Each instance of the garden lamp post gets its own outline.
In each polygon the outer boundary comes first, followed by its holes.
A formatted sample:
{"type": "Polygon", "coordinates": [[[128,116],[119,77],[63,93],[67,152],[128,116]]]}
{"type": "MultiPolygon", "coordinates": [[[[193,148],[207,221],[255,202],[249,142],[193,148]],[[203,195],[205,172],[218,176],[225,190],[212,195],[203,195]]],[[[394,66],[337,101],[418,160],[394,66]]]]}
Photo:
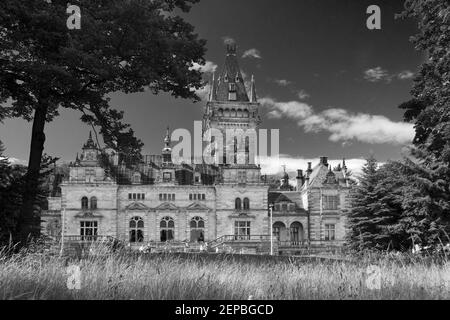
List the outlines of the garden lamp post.
{"type": "Polygon", "coordinates": [[[271,203],[270,205],[269,203],[269,207],[270,223],[269,233],[270,235],[270,255],[273,255],[273,229],[272,231],[273,225],[273,209],[274,205],[271,203]]]}

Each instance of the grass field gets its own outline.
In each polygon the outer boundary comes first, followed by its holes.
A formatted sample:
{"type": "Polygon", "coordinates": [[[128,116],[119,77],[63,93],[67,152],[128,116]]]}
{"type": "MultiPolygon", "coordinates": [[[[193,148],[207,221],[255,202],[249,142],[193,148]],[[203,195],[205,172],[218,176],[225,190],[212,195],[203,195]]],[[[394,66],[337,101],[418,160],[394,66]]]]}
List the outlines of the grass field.
{"type": "Polygon", "coordinates": [[[421,258],[385,256],[381,257],[368,256],[350,261],[320,261],[304,259],[298,260],[262,256],[162,254],[155,255],[132,254],[123,252],[77,260],[71,260],[46,254],[29,253],[10,257],[0,254],[0,299],[250,299],[450,299],[450,264],[421,258]],[[69,276],[68,267],[74,264],[80,267],[81,275],[81,289],[68,290],[67,284],[69,276]],[[371,275],[370,265],[380,267],[381,289],[374,288],[369,282],[371,275]]]}

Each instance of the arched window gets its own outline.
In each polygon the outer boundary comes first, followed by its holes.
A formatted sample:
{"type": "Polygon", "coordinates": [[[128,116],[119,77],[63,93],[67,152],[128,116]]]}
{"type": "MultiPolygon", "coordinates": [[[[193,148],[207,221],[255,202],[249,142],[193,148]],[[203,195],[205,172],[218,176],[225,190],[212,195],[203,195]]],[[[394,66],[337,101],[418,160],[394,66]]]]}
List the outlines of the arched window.
{"type": "Polygon", "coordinates": [[[222,108],[221,107],[218,111],[218,114],[221,118],[224,114],[224,112],[222,108]]]}
{"type": "Polygon", "coordinates": [[[133,243],[139,242],[143,242],[144,238],[144,222],[142,218],[140,217],[134,217],[130,219],[129,226],[130,242],[133,243]]]}
{"type": "Polygon", "coordinates": [[[250,208],[250,202],[249,198],[244,198],[243,204],[244,210],[249,210],[250,208]]]}
{"type": "Polygon", "coordinates": [[[163,217],[160,223],[160,238],[161,242],[169,241],[174,239],[174,236],[175,226],[173,218],[169,217],[163,217]]]}
{"type": "Polygon", "coordinates": [[[192,218],[190,223],[191,235],[191,242],[203,242],[204,240],[204,232],[205,224],[203,218],[199,217],[195,217],[193,218],[192,218]]]}
{"type": "Polygon", "coordinates": [[[248,118],[249,116],[249,111],[248,110],[244,110],[243,114],[244,118],[248,118]]]}
{"type": "Polygon", "coordinates": [[[241,200],[240,198],[236,198],[235,201],[235,208],[236,210],[240,210],[242,209],[241,200]]]}
{"type": "Polygon", "coordinates": [[[81,202],[81,208],[87,210],[88,208],[88,198],[86,197],[82,197],[81,202]]]}
{"type": "Polygon", "coordinates": [[[95,197],[91,197],[90,202],[90,209],[92,210],[96,210],[97,208],[97,198],[95,197]]]}
{"type": "Polygon", "coordinates": [[[280,222],[275,222],[273,225],[273,236],[275,236],[277,240],[278,241],[284,240],[286,227],[284,223],[280,222]]]}

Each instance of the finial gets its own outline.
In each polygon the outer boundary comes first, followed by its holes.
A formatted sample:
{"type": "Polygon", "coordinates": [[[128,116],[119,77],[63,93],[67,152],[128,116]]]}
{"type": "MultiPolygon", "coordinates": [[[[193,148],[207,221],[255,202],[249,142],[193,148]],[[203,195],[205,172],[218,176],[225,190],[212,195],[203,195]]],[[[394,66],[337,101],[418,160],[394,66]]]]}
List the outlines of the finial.
{"type": "Polygon", "coordinates": [[[227,55],[236,55],[236,43],[234,42],[230,42],[232,43],[227,44],[227,55]]]}

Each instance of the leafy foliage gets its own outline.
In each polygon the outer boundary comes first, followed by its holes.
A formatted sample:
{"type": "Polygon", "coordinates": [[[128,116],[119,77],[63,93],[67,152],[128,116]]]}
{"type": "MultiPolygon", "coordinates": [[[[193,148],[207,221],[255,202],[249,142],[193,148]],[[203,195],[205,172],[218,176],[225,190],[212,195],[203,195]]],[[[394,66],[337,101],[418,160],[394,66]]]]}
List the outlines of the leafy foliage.
{"type": "Polygon", "coordinates": [[[199,39],[192,26],[177,15],[177,9],[186,13],[197,0],[106,0],[72,1],[71,5],[80,5],[82,18],[81,30],[68,30],[66,23],[67,17],[67,1],[59,0],[46,1],[40,0],[1,0],[0,5],[0,103],[11,99],[12,105],[0,108],[0,117],[20,117],[33,123],[30,154],[19,224],[19,234],[22,242],[30,235],[37,236],[39,232],[32,208],[39,186],[39,176],[45,140],[45,123],[54,120],[59,114],[59,108],[69,108],[82,112],[81,120],[100,127],[106,144],[133,159],[139,158],[142,142],[134,136],[134,132],[122,122],[123,114],[109,107],[108,94],[119,91],[126,93],[141,92],[147,89],[156,94],[161,91],[170,93],[174,96],[198,100],[194,91],[203,85],[201,72],[190,67],[195,63],[204,64],[205,41],[199,39]]]}

